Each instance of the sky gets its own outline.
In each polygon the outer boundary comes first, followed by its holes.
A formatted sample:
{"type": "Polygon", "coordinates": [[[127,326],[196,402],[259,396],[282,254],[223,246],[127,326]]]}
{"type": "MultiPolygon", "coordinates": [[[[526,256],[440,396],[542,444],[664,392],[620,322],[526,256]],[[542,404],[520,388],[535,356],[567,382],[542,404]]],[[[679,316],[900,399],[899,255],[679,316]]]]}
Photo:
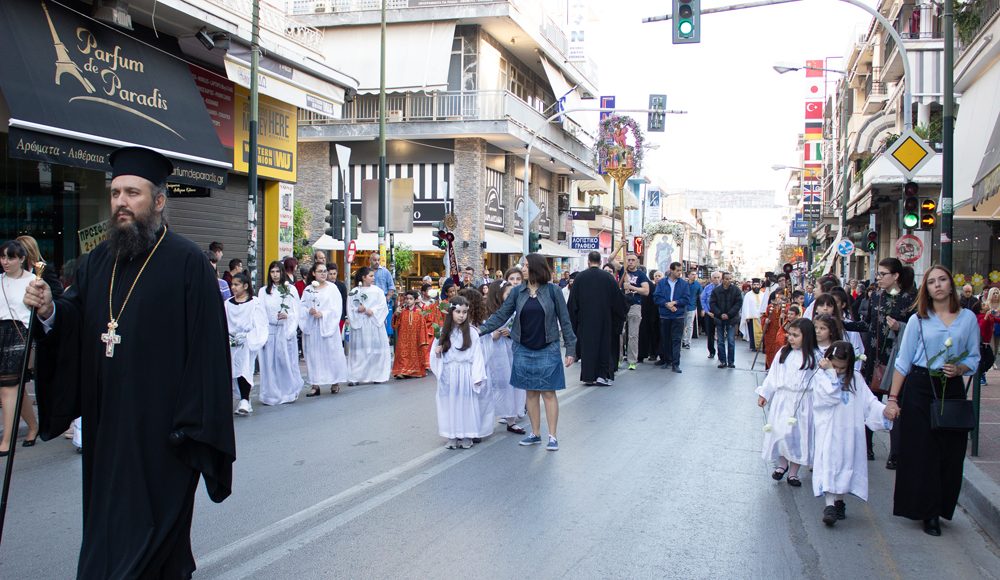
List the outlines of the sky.
{"type": "MultiPolygon", "coordinates": [[[[644,0],[590,0],[596,20],[587,29],[587,53],[598,63],[600,95],[616,95],[616,106],[646,108],[649,93],[667,94],[667,109],[688,111],[685,115],[667,115],[665,133],[646,133],[647,142],[660,146],[646,153],[643,172],[669,190],[776,190],[776,199],[785,203],[784,192],[789,172],[772,170],[773,165],[798,165],[797,138],[802,131],[806,81],[804,71],[779,74],[772,69],[775,64],[804,65],[806,60],[830,58],[828,68],[843,68],[843,57],[859,34],[866,32],[872,17],[860,8],[835,0],[812,0],[701,16],[701,43],[674,46],[671,42],[672,21],[642,23],[642,18],[670,13],[672,2],[644,0]]],[[[776,253],[774,239],[760,235],[761,221],[724,213],[724,227],[744,241],[744,250],[756,258],[776,253]]],[[[725,0],[702,1],[702,10],[739,3],[725,0]]],[[[634,114],[644,128],[645,114],[634,114]]]]}

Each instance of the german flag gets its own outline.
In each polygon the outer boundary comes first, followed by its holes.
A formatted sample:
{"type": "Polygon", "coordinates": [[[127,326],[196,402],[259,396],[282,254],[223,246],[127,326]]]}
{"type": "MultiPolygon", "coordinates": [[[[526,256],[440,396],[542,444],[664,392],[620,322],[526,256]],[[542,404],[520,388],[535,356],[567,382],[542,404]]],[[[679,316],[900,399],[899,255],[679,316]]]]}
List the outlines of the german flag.
{"type": "Polygon", "coordinates": [[[822,131],[822,122],[806,122],[805,125],[804,139],[808,141],[811,140],[820,140],[823,138],[822,131]]]}

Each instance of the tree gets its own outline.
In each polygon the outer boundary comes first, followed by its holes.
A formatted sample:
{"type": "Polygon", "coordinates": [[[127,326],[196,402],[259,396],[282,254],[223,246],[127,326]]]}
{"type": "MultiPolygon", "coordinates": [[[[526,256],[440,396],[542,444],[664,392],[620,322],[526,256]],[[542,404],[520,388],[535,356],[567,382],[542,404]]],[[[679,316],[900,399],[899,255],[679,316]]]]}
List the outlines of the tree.
{"type": "Polygon", "coordinates": [[[307,253],[306,248],[308,241],[308,233],[306,230],[306,224],[310,216],[309,211],[305,206],[298,201],[293,202],[293,255],[297,260],[301,260],[307,253]]]}

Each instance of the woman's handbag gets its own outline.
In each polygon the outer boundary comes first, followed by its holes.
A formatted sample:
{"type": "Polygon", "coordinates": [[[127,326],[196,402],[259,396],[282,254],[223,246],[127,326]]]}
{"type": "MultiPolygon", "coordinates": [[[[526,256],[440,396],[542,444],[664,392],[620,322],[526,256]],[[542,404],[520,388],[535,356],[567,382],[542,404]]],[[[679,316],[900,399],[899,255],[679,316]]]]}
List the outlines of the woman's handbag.
{"type": "MultiPolygon", "coordinates": [[[[968,432],[974,430],[977,424],[973,402],[967,398],[970,381],[966,383],[962,399],[947,399],[939,398],[933,375],[928,375],[933,399],[930,405],[930,427],[932,431],[951,431],[968,432]]],[[[924,344],[925,357],[928,353],[922,331],[922,319],[920,325],[921,342],[924,344]]],[[[942,397],[944,394],[944,387],[942,387],[942,397]]]]}

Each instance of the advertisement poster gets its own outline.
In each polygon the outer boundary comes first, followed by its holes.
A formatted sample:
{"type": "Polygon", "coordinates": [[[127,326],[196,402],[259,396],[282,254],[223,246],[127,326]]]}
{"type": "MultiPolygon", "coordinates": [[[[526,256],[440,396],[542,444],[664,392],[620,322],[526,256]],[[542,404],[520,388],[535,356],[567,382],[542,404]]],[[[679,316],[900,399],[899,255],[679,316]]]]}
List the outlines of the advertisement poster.
{"type": "Polygon", "coordinates": [[[294,185],[282,182],[279,186],[278,234],[278,256],[282,258],[293,255],[293,245],[294,241],[293,228],[293,219],[294,185]]]}

